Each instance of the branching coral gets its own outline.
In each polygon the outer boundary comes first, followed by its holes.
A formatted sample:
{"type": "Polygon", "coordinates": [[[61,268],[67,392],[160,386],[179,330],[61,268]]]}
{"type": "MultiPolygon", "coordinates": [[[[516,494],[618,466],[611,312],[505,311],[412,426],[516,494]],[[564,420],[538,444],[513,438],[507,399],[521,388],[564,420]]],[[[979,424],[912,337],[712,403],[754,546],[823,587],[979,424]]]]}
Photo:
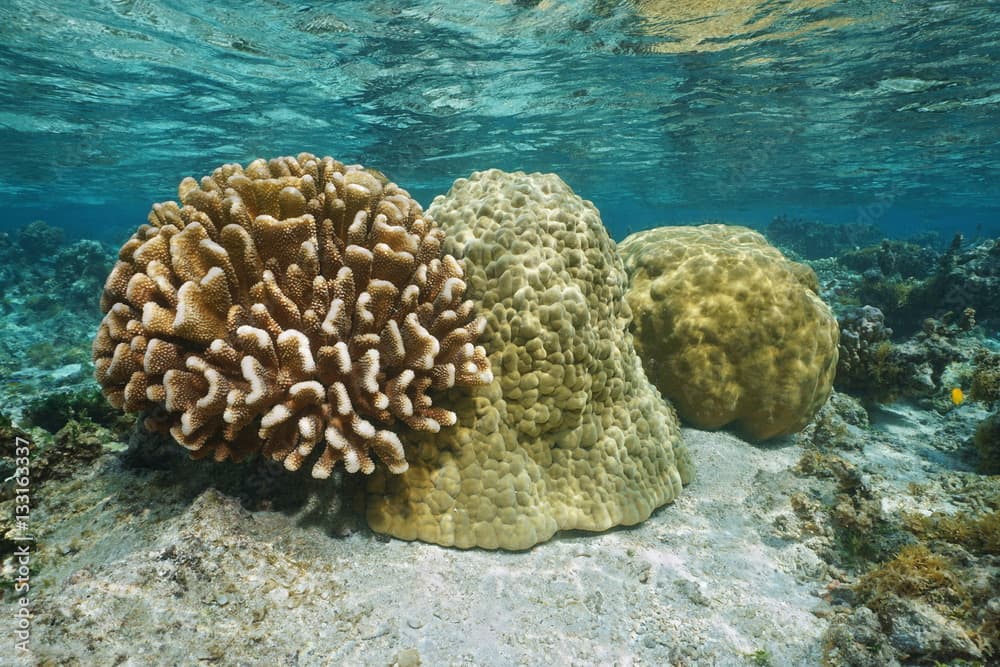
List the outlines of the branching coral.
{"type": "Polygon", "coordinates": [[[429,392],[491,383],[493,375],[484,349],[474,344],[486,324],[464,297],[466,287],[461,263],[440,250],[444,235],[405,191],[371,171],[304,153],[297,156],[221,167],[199,182],[187,177],[179,186],[179,201],[154,205],[147,221],[123,247],[107,281],[101,303],[105,316],[92,347],[97,377],[111,403],[130,412],[164,407],[165,419],[147,419],[147,426],[166,429],[196,457],[239,460],[259,450],[294,471],[310,459],[313,477],[327,477],[340,460],[349,472],[372,473],[377,457],[395,474],[408,469],[402,443],[393,426],[401,422],[414,430],[432,432],[456,423],[455,413],[433,405],[429,392]]]}

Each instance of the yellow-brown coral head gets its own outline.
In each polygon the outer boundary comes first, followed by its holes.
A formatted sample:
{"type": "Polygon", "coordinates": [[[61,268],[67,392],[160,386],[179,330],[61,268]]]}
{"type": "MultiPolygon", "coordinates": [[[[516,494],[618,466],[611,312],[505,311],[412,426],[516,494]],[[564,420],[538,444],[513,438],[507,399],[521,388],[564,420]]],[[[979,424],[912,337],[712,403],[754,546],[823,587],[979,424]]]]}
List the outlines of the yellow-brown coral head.
{"type": "Polygon", "coordinates": [[[828,306],[819,298],[816,274],[808,267],[788,260],[760,234],[744,227],[714,224],[687,227],[662,227],[633,234],[617,245],[630,279],[626,297],[634,317],[631,324],[637,349],[646,364],[646,372],[664,396],[673,401],[681,417],[697,427],[711,429],[732,425],[750,438],[762,440],[801,431],[828,399],[837,365],[839,326],[828,306]]]}
{"type": "Polygon", "coordinates": [[[373,472],[376,458],[397,474],[408,468],[398,426],[434,432],[457,421],[454,412],[433,405],[429,393],[453,387],[489,384],[493,379],[486,351],[475,344],[486,323],[466,299],[463,266],[441,250],[443,233],[406,191],[363,168],[305,154],[223,166],[199,182],[187,177],[179,186],[180,202],[155,203],[147,221],[121,249],[102,296],[103,319],[93,345],[96,376],[110,402],[131,412],[163,407],[172,436],[197,457],[240,460],[258,450],[296,471],[309,459],[314,477],[327,477],[340,460],[349,472],[373,472]]]}

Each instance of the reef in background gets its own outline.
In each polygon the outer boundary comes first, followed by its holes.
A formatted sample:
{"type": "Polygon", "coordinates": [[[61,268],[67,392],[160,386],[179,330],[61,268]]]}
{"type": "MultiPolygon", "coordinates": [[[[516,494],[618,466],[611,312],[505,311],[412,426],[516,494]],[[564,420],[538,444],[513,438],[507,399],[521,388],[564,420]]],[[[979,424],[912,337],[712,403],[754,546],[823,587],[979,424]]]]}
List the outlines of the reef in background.
{"type": "MultiPolygon", "coordinates": [[[[28,403],[61,392],[96,387],[89,350],[94,329],[100,320],[99,300],[106,276],[114,262],[115,251],[111,246],[92,240],[64,241],[63,231],[40,220],[10,233],[0,233],[0,401],[8,415],[20,420],[28,403]]],[[[26,419],[30,424],[35,418],[27,414],[26,419]]]]}
{"type": "Polygon", "coordinates": [[[841,330],[839,363],[835,384],[838,392],[797,440],[805,449],[796,474],[813,481],[810,492],[793,495],[790,524],[834,570],[826,596],[835,607],[824,643],[826,662],[832,665],[989,664],[1000,652],[1000,500],[1000,405],[1000,354],[1000,239],[987,239],[967,246],[959,235],[942,251],[926,237],[906,241],[865,239],[867,230],[849,226],[820,248],[795,234],[804,228],[777,221],[775,236],[806,255],[819,276],[820,291],[837,312],[841,330]],[[921,468],[902,463],[914,454],[928,462],[921,468]],[[867,242],[852,246],[854,233],[867,242]]]}
{"type": "MultiPolygon", "coordinates": [[[[757,660],[818,662],[823,653],[829,665],[934,663],[987,664],[996,657],[1000,589],[998,451],[1000,342],[997,338],[997,241],[939,249],[924,242],[875,241],[864,246],[842,246],[837,256],[808,261],[819,278],[819,292],[838,315],[841,338],[837,390],[804,431],[762,449],[727,436],[686,430],[703,475],[733,475],[695,488],[635,530],[551,542],[530,553],[519,570],[510,555],[449,552],[422,545],[384,544],[364,524],[365,487],[339,472],[325,482],[300,483],[270,463],[202,465],[189,461],[173,443],[146,434],[99,401],[89,365],[89,339],[100,318],[94,299],[115,256],[112,248],[89,241],[68,244],[49,226],[36,223],[1,237],[3,398],[8,418],[0,418],[5,443],[16,435],[31,438],[42,543],[34,570],[47,610],[40,618],[52,659],[64,658],[101,631],[101,614],[114,624],[140,607],[149,617],[134,637],[148,650],[180,650],[156,643],[155,624],[200,612],[215,621],[198,635],[204,660],[228,659],[221,631],[293,615],[305,629],[316,613],[337,615],[336,638],[345,656],[377,655],[389,662],[446,656],[456,641],[440,618],[406,615],[406,595],[425,596],[461,587],[463,605],[439,604],[438,612],[450,618],[462,607],[513,610],[489,631],[523,621],[522,588],[498,572],[552,571],[569,561],[575,575],[542,587],[560,613],[545,625],[551,637],[571,637],[610,605],[624,612],[612,625],[601,626],[609,642],[628,642],[632,654],[658,661],[730,658],[741,651],[757,660]],[[732,611],[758,609],[767,599],[768,619],[793,617],[799,634],[790,647],[732,611]],[[730,579],[715,573],[726,553],[767,554],[766,570],[779,579],[772,591],[750,560],[730,579]],[[418,587],[353,585],[410,562],[418,587]],[[713,617],[740,630],[721,643],[712,645],[713,617]],[[108,572],[125,572],[128,586],[108,587],[108,572]],[[681,633],[688,644],[660,644],[664,632],[681,633]],[[479,590],[468,582],[487,580],[501,589],[479,590]],[[400,602],[382,610],[376,604],[386,594],[400,602]],[[371,567],[352,564],[358,552],[370,559],[371,567]],[[749,496],[723,498],[747,488],[749,496]]],[[[250,637],[255,655],[282,657],[309,641],[292,634],[278,645],[250,637]]],[[[10,568],[12,497],[0,496],[0,554],[10,568]]],[[[568,656],[603,650],[597,643],[570,644],[551,639],[568,656]]],[[[545,654],[545,638],[539,635],[536,647],[518,649],[522,660],[545,654]]],[[[113,644],[102,655],[112,661],[128,653],[132,645],[113,644]]],[[[536,425],[521,412],[518,429],[536,425]]]]}

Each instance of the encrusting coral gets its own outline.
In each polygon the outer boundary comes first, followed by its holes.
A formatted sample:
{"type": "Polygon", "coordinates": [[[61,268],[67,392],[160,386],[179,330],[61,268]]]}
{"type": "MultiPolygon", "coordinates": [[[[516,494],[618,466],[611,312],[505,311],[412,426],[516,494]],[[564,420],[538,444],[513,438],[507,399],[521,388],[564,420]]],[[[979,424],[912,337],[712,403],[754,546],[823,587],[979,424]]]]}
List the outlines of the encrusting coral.
{"type": "Polygon", "coordinates": [[[397,424],[428,433],[456,423],[456,413],[433,405],[428,392],[489,384],[493,378],[484,348],[474,345],[486,322],[466,299],[462,265],[441,250],[443,234],[405,191],[372,171],[303,153],[298,156],[224,165],[199,182],[187,177],[179,186],[179,202],[155,203],[147,221],[120,250],[118,261],[107,280],[101,303],[105,315],[93,344],[96,376],[111,404],[131,412],[162,408],[146,421],[148,427],[167,430],[197,458],[241,459],[259,451],[295,471],[308,461],[314,477],[327,477],[340,460],[349,472],[372,473],[377,458],[396,474],[408,466],[397,424]]]}
{"type": "Polygon", "coordinates": [[[713,224],[690,227],[664,227],[635,233],[618,245],[630,278],[627,300],[632,309],[635,343],[652,381],[675,404],[680,416],[700,428],[717,428],[732,424],[752,439],[763,439],[793,433],[804,427],[830,395],[838,357],[838,325],[829,308],[817,295],[817,278],[810,268],[788,260],[758,233],[744,227],[713,224]]]}
{"type": "Polygon", "coordinates": [[[524,549],[550,538],[559,529],[599,530],[638,523],[678,495],[692,474],[690,460],[682,445],[676,416],[646,379],[628,331],[629,310],[624,301],[625,272],[594,205],[581,199],[556,175],[510,173],[490,169],[456,181],[447,195],[436,198],[427,212],[447,233],[444,249],[465,260],[469,294],[488,320],[483,336],[496,380],[473,395],[457,395],[451,405],[459,416],[457,426],[437,434],[413,433],[407,436],[416,453],[406,474],[392,476],[379,469],[368,482],[367,517],[372,529],[399,537],[462,547],[524,549]]]}

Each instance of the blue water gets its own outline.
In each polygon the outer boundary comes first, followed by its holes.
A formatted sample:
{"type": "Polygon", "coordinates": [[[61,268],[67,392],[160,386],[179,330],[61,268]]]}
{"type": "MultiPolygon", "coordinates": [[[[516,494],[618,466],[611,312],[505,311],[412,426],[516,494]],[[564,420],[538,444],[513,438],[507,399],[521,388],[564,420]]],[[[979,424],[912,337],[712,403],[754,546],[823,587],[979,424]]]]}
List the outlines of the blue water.
{"type": "Polygon", "coordinates": [[[761,227],[780,213],[838,224],[865,218],[897,237],[928,229],[979,237],[1000,235],[1000,3],[985,0],[959,2],[788,0],[780,2],[669,0],[347,2],[86,0],[46,2],[6,0],[0,8],[0,232],[40,218],[68,229],[69,235],[121,241],[143,220],[151,202],[173,198],[180,178],[207,174],[220,163],[308,151],[381,169],[426,205],[456,178],[490,167],[557,172],[582,196],[595,202],[614,237],[659,224],[719,219],[761,227]]]}

